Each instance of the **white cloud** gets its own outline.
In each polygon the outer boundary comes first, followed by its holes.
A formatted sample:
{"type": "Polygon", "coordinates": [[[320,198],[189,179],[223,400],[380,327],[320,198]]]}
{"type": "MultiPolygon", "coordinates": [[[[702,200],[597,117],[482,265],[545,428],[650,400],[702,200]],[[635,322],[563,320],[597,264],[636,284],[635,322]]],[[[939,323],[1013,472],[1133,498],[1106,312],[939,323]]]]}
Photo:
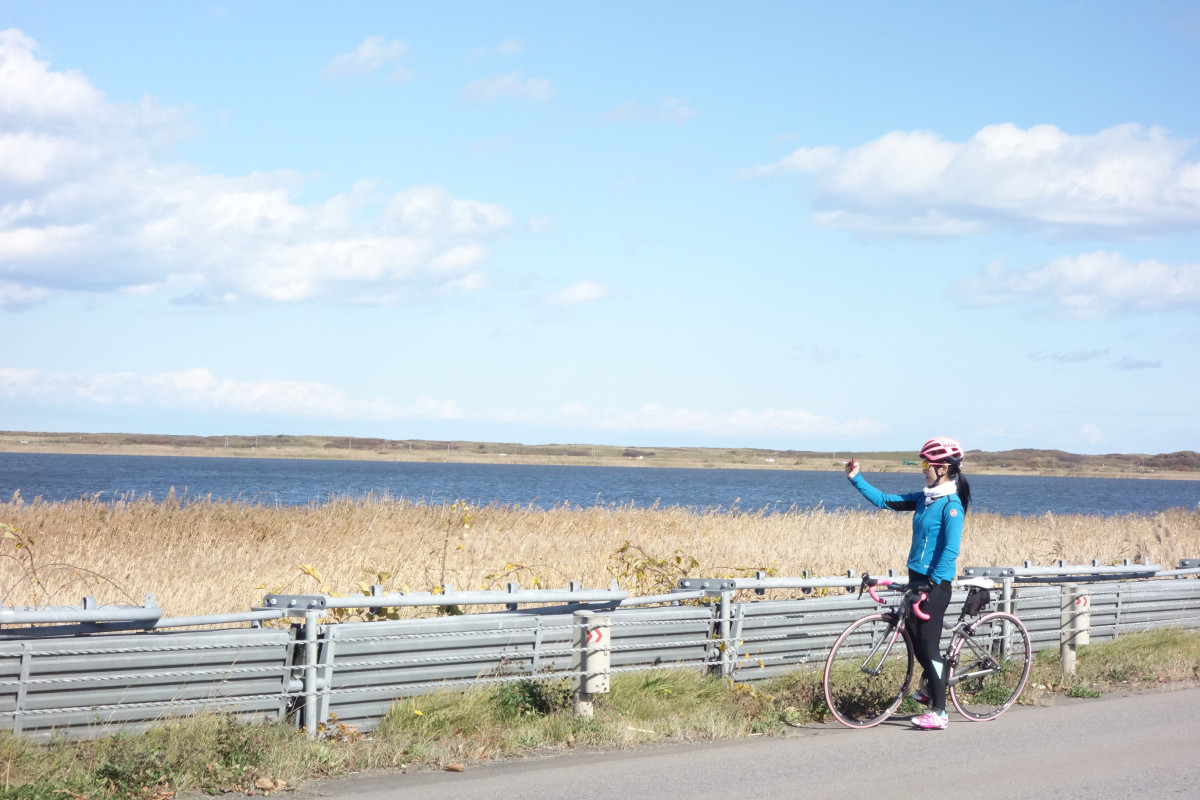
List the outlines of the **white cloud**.
{"type": "Polygon", "coordinates": [[[999,263],[990,264],[981,274],[960,281],[956,288],[967,303],[979,306],[1024,303],[1050,307],[1056,314],[1078,318],[1095,318],[1124,313],[1148,313],[1178,311],[1200,313],[1200,264],[1170,265],[1154,260],[1131,262],[1121,254],[1098,251],[1073,257],[1062,257],[1028,270],[1008,271],[999,263]]]}
{"type": "Polygon", "coordinates": [[[488,252],[483,247],[476,245],[462,245],[454,248],[433,259],[431,263],[435,270],[456,274],[460,274],[464,271],[478,264],[486,258],[488,252]]]}
{"type": "Polygon", "coordinates": [[[479,291],[488,287],[489,283],[483,273],[477,271],[473,271],[446,283],[442,287],[443,292],[450,293],[470,293],[479,291]]]}
{"type": "Polygon", "coordinates": [[[1070,364],[1091,361],[1109,355],[1109,349],[1098,349],[1096,350],[1081,350],[1065,352],[1056,352],[1050,353],[1041,351],[1031,354],[1031,358],[1036,361],[1050,360],[1058,364],[1070,364]]]}
{"type": "Polygon", "coordinates": [[[687,99],[677,98],[664,98],[657,107],[647,107],[635,102],[628,102],[608,111],[601,115],[600,122],[608,124],[622,122],[660,123],[683,124],[695,118],[698,114],[687,99]]]}
{"type": "Polygon", "coordinates": [[[377,183],[364,180],[322,203],[302,204],[298,200],[306,179],[290,170],[234,176],[210,174],[170,159],[170,149],[188,130],[186,114],[145,99],[135,105],[111,103],[78,73],[56,72],[35,57],[35,43],[18,31],[0,32],[0,111],[8,121],[0,134],[0,308],[24,308],[65,292],[107,292],[164,293],[197,301],[236,297],[289,301],[359,291],[364,283],[388,288],[435,289],[473,274],[488,255],[487,242],[511,226],[511,214],[500,205],[453,197],[445,188],[431,184],[390,193],[377,183]]]}
{"type": "Polygon", "coordinates": [[[525,78],[522,72],[518,71],[509,74],[492,76],[485,79],[468,83],[463,90],[463,97],[471,102],[487,103],[506,98],[528,100],[544,103],[549,102],[556,97],[557,92],[548,80],[536,78],[525,78]]]}
{"type": "Polygon", "coordinates": [[[740,409],[727,412],[717,412],[686,407],[667,408],[654,404],[646,404],[634,411],[608,409],[600,413],[593,413],[584,404],[572,403],[563,406],[560,412],[564,422],[580,427],[601,430],[625,431],[684,432],[727,437],[741,435],[770,433],[842,438],[882,432],[888,427],[880,422],[865,418],[837,421],[799,409],[766,409],[760,410],[740,409]]]}
{"type": "Polygon", "coordinates": [[[736,179],[748,179],[770,177],[793,172],[814,172],[819,171],[833,164],[840,153],[835,147],[820,147],[818,148],[800,148],[782,159],[771,164],[738,170],[735,174],[736,179]]]}
{"type": "Polygon", "coordinates": [[[203,368],[144,376],[128,373],[93,375],[69,374],[42,374],[38,371],[0,368],[0,397],[40,402],[50,406],[88,407],[96,410],[146,408],[198,413],[221,412],[344,420],[459,419],[464,414],[454,401],[423,397],[409,404],[399,404],[383,399],[359,400],[334,387],[312,381],[240,381],[215,376],[210,370],[203,368]]]}
{"type": "Polygon", "coordinates": [[[24,113],[42,119],[73,119],[83,112],[99,113],[107,106],[104,95],[93,87],[77,72],[47,73],[43,64],[32,56],[37,47],[35,41],[16,29],[0,30],[0,83],[7,88],[0,98],[0,110],[6,117],[24,113]]]}
{"type": "Polygon", "coordinates": [[[402,83],[406,83],[410,81],[415,77],[415,73],[411,70],[405,67],[398,67],[389,74],[387,78],[389,82],[398,84],[402,83]]]}
{"type": "Polygon", "coordinates": [[[243,381],[219,377],[207,368],[200,367],[146,376],[129,373],[101,374],[46,374],[30,369],[0,368],[0,399],[36,403],[46,407],[82,409],[96,418],[139,410],[185,412],[196,416],[211,413],[335,420],[389,421],[404,420],[450,420],[500,422],[550,428],[566,426],[599,431],[699,433],[724,437],[755,434],[796,434],[818,437],[841,438],[884,432],[888,426],[871,419],[834,420],[799,409],[739,409],[723,413],[688,407],[667,408],[649,403],[631,411],[614,408],[595,413],[582,403],[564,403],[557,413],[544,414],[512,409],[464,410],[454,399],[423,397],[401,404],[385,398],[357,398],[334,386],[312,381],[273,380],[243,381]]]}
{"type": "Polygon", "coordinates": [[[506,134],[495,138],[477,140],[467,144],[464,148],[465,152],[477,157],[487,157],[513,150],[520,144],[520,139],[510,134],[506,134]]]}
{"type": "Polygon", "coordinates": [[[608,296],[610,292],[608,288],[601,284],[591,281],[584,281],[573,285],[551,295],[547,299],[547,303],[554,306],[568,308],[584,303],[598,301],[608,296]]]}
{"type": "Polygon", "coordinates": [[[1105,437],[1103,432],[1098,426],[1093,423],[1085,423],[1079,432],[1080,438],[1092,445],[1099,445],[1104,441],[1105,437]]]}
{"type": "Polygon", "coordinates": [[[0,309],[17,310],[23,310],[38,305],[50,299],[52,293],[45,288],[25,286],[16,284],[6,284],[0,283],[0,309]]]}
{"type": "Polygon", "coordinates": [[[1144,359],[1134,358],[1126,356],[1115,362],[1111,366],[1116,369],[1123,370],[1157,369],[1162,367],[1161,359],[1144,359]]]}
{"type": "MultiPolygon", "coordinates": [[[[407,52],[407,45],[399,40],[388,41],[381,36],[369,36],[353,51],[335,56],[322,71],[322,76],[330,80],[360,77],[366,77],[373,74],[386,65],[397,60],[407,52]]],[[[403,81],[411,77],[411,73],[402,67],[390,74],[393,80],[403,81]]]]}
{"type": "Polygon", "coordinates": [[[495,49],[495,54],[505,56],[510,56],[519,54],[523,49],[519,40],[515,38],[508,38],[495,49]]]}
{"type": "Polygon", "coordinates": [[[506,57],[510,57],[520,54],[523,50],[523,46],[519,39],[511,37],[501,42],[497,47],[480,47],[475,49],[471,55],[475,58],[483,58],[495,56],[506,57]]]}
{"type": "Polygon", "coordinates": [[[803,346],[799,345],[792,348],[793,357],[808,358],[817,363],[824,364],[858,360],[861,355],[837,348],[818,346],[803,346]]]}
{"type": "Polygon", "coordinates": [[[986,126],[965,142],[946,141],[931,132],[895,131],[847,151],[829,147],[801,148],[771,164],[739,170],[737,178],[767,177],[793,172],[816,174],[816,221],[823,226],[878,232],[941,236],[969,235],[1000,226],[1027,226],[1057,233],[1108,231],[1125,235],[1200,228],[1200,163],[1187,157],[1193,142],[1174,138],[1161,128],[1127,124],[1110,128],[1093,135],[1069,135],[1051,124],[1022,129],[1009,123],[986,126]]]}

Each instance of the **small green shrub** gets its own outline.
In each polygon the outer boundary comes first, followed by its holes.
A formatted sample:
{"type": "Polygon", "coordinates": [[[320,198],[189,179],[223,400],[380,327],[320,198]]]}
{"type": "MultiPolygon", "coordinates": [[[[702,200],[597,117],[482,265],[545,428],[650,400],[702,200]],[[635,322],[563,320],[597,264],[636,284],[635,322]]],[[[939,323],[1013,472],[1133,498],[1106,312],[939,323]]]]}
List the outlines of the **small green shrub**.
{"type": "Polygon", "coordinates": [[[572,682],[568,679],[543,680],[526,679],[500,684],[494,694],[494,699],[503,714],[512,717],[529,715],[544,716],[568,709],[572,706],[572,682]]]}

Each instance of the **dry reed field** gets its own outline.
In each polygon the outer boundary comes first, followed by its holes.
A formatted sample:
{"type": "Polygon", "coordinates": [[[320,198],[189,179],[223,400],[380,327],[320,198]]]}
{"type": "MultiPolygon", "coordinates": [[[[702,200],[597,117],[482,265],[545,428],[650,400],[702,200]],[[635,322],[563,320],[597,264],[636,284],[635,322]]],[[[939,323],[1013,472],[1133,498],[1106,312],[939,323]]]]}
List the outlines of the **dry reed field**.
{"type": "MultiPolygon", "coordinates": [[[[209,500],[182,504],[172,497],[162,500],[27,502],[16,499],[0,505],[0,523],[8,524],[0,551],[1,605],[77,604],[85,594],[106,603],[140,604],[151,593],[168,616],[244,611],[260,603],[266,591],[355,593],[372,583],[382,583],[387,591],[429,591],[445,583],[456,589],[498,588],[514,580],[522,586],[563,587],[573,579],[590,588],[606,586],[615,576],[631,594],[657,594],[680,577],[747,575],[759,568],[780,576],[902,569],[910,535],[910,515],[883,511],[705,512],[691,509],[563,506],[548,510],[512,506],[424,505],[386,497],[347,499],[309,507],[281,507],[209,500]]],[[[1061,558],[1071,563],[1135,561],[1173,567],[1180,558],[1200,558],[1200,513],[1182,509],[1152,516],[1047,515],[1030,519],[977,513],[968,514],[959,567],[1018,564],[1027,559],[1042,565],[1061,558]]]]}

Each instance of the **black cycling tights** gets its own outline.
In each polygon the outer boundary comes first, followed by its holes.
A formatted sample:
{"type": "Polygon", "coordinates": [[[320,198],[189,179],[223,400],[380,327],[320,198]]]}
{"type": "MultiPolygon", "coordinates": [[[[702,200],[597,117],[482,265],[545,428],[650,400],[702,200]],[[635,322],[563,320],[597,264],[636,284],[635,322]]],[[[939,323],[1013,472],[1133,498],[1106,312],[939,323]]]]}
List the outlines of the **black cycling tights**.
{"type": "MultiPolygon", "coordinates": [[[[924,684],[928,686],[927,691],[931,699],[931,707],[934,711],[943,712],[946,706],[946,676],[941,654],[941,643],[943,619],[951,598],[951,585],[949,581],[942,581],[925,590],[929,597],[919,606],[931,618],[922,621],[913,615],[909,617],[909,631],[912,636],[916,657],[924,671],[924,684]]],[[[910,586],[929,583],[928,576],[909,570],[910,586]]]]}

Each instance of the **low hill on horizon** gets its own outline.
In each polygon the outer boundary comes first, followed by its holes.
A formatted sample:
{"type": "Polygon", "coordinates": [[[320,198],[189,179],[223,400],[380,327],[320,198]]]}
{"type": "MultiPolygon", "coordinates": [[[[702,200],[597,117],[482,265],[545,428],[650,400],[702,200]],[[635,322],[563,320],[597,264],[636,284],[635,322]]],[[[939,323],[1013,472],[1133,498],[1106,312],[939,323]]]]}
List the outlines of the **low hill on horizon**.
{"type": "MultiPolygon", "coordinates": [[[[466,462],[512,460],[531,463],[618,464],[633,461],[640,465],[825,469],[838,469],[852,454],[864,462],[864,469],[885,470],[915,467],[914,451],[849,452],[845,451],[772,450],[757,448],[657,447],[550,443],[531,445],[521,443],[287,435],[233,436],[204,436],[128,433],[64,433],[0,431],[0,451],[15,452],[38,450],[44,452],[155,455],[238,456],[466,462]]],[[[1200,453],[1190,450],[1157,454],[1077,454],[1054,449],[1023,448],[1003,451],[968,450],[967,462],[971,471],[1094,474],[1200,473],[1200,453]]]]}

